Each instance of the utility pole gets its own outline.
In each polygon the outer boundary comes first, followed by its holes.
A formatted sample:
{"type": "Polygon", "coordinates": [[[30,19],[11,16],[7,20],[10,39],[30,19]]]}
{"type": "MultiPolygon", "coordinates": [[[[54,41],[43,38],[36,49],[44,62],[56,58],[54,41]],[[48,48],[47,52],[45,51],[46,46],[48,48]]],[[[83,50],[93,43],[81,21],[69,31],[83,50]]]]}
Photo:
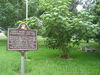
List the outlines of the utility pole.
{"type": "Polygon", "coordinates": [[[28,18],[28,0],[26,0],[26,21],[28,18]]]}

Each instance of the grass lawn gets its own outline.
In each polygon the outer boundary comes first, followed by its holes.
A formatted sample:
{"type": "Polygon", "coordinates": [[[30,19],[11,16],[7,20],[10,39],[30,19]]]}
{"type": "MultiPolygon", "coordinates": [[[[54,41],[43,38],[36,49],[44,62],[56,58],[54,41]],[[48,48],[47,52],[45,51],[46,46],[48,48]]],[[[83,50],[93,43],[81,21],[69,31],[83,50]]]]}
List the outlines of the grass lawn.
{"type": "MultiPolygon", "coordinates": [[[[72,60],[68,60],[57,57],[60,55],[60,51],[51,49],[48,48],[43,45],[43,40],[45,40],[40,38],[42,37],[39,37],[39,43],[38,50],[34,51],[32,51],[28,52],[28,58],[30,58],[30,61],[26,61],[25,59],[25,75],[100,75],[100,53],[91,53],[81,52],[79,49],[79,47],[72,48],[70,54],[70,55],[73,59],[72,60]]],[[[7,45],[6,38],[4,37],[0,37],[0,75],[20,75],[20,53],[16,51],[7,51],[6,46],[7,45]]],[[[95,47],[95,48],[98,47],[97,49],[99,50],[100,49],[98,45],[99,44],[91,43],[89,43],[95,47]]]]}

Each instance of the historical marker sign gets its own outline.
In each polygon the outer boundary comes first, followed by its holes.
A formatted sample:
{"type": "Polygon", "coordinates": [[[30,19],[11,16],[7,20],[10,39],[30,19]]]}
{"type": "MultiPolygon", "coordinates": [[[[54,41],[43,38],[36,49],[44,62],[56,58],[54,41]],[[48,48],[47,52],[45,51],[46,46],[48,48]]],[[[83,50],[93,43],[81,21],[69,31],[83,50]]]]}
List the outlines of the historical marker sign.
{"type": "Polygon", "coordinates": [[[36,50],[37,48],[37,41],[36,37],[37,35],[37,31],[32,29],[29,29],[26,24],[23,24],[19,25],[20,26],[16,29],[11,29],[13,28],[8,29],[8,50],[36,50]]]}

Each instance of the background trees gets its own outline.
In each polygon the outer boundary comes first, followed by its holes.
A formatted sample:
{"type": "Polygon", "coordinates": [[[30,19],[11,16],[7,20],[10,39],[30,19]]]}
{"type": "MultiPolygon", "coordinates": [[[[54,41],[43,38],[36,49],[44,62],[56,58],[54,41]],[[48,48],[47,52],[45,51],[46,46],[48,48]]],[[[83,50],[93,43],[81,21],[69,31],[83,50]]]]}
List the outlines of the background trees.
{"type": "MultiPolygon", "coordinates": [[[[19,14],[19,8],[18,10],[19,6],[19,2],[16,0],[17,1],[6,0],[2,0],[0,3],[0,12],[1,10],[0,15],[1,15],[0,22],[0,26],[6,29],[10,26],[13,26],[14,24],[17,20],[22,18],[20,14],[22,13],[19,14]],[[20,17],[20,18],[19,19],[19,17],[20,17]]],[[[20,2],[22,3],[21,0],[20,2]]],[[[20,11],[21,13],[21,10],[20,11]]]]}
{"type": "MultiPolygon", "coordinates": [[[[0,3],[0,27],[4,27],[2,28],[7,29],[9,27],[13,27],[18,20],[22,20],[25,19],[25,0],[1,0],[0,3]]],[[[33,0],[35,1],[30,0],[29,3],[29,17],[34,16],[34,15],[37,16],[40,14],[37,12],[39,12],[38,9],[39,4],[39,0],[33,0]]]]}
{"type": "Polygon", "coordinates": [[[97,2],[94,8],[95,9],[90,10],[92,11],[92,13],[95,17],[93,21],[93,23],[98,25],[98,33],[96,35],[95,40],[100,43],[100,1],[98,0],[97,1],[97,2]]]}

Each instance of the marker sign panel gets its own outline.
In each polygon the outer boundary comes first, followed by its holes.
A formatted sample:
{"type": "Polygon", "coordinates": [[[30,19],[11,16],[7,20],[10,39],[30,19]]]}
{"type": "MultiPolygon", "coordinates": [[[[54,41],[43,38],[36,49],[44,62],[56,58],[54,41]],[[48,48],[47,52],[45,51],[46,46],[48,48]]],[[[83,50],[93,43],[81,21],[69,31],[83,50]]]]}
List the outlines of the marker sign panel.
{"type": "Polygon", "coordinates": [[[37,31],[35,30],[24,28],[26,29],[17,28],[19,29],[9,29],[8,32],[8,50],[36,50],[37,48],[37,41],[36,37],[37,35],[37,31]]]}

